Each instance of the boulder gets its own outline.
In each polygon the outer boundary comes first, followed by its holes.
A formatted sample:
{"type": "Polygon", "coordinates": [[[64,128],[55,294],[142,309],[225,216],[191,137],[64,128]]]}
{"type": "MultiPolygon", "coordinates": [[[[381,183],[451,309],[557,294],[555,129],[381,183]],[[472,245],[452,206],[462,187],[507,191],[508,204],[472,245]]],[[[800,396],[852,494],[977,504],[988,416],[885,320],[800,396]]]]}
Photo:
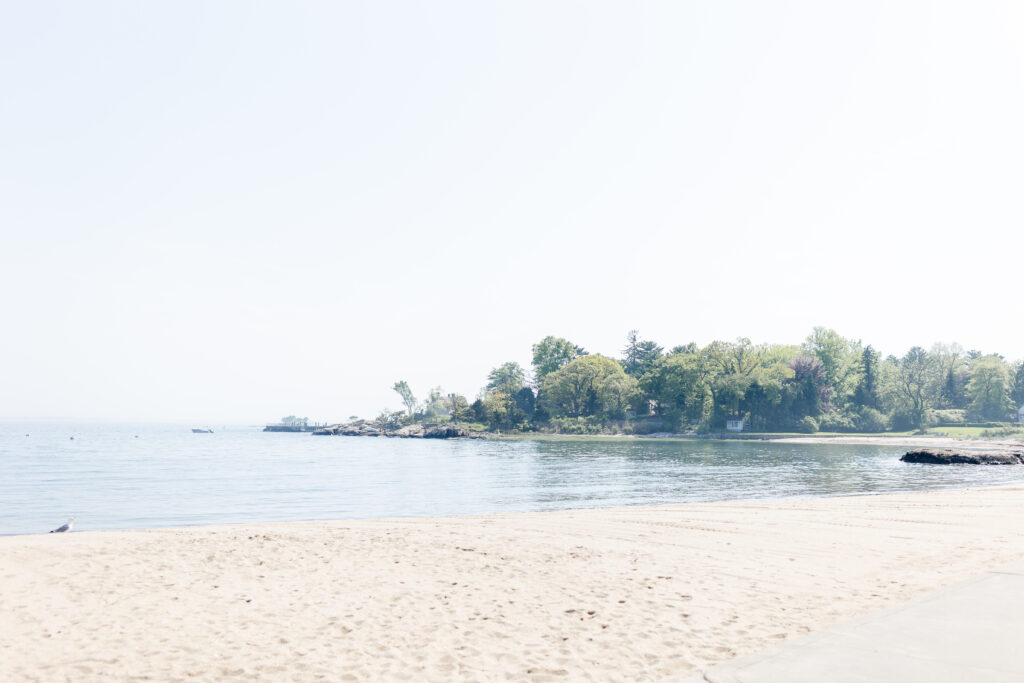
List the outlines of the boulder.
{"type": "Polygon", "coordinates": [[[1024,464],[1024,449],[1000,451],[974,451],[946,449],[918,449],[906,453],[901,457],[901,461],[911,463],[934,464],[970,464],[993,465],[1011,465],[1024,464]]]}
{"type": "Polygon", "coordinates": [[[413,425],[408,425],[388,434],[388,436],[392,436],[402,438],[423,438],[425,430],[423,426],[419,424],[411,424],[413,425]]]}
{"type": "Polygon", "coordinates": [[[333,425],[312,432],[316,435],[371,436],[383,436],[401,438],[427,438],[440,439],[463,438],[484,438],[483,435],[471,432],[463,428],[449,425],[438,425],[426,427],[420,424],[408,425],[393,431],[386,431],[381,429],[373,423],[363,420],[358,420],[352,423],[333,425]]]}
{"type": "Polygon", "coordinates": [[[472,437],[471,433],[463,428],[449,425],[439,425],[427,429],[423,434],[424,438],[444,439],[457,438],[461,438],[472,437]]]}

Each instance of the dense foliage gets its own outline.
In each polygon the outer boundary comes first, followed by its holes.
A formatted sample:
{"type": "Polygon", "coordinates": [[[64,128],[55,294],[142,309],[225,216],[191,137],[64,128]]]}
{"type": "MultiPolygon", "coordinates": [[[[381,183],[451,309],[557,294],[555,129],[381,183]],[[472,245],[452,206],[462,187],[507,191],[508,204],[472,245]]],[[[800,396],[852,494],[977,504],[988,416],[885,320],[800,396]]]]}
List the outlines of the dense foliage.
{"type": "MultiPolygon", "coordinates": [[[[799,345],[758,345],[743,337],[733,342],[715,341],[702,348],[692,343],[666,350],[630,331],[620,359],[590,353],[566,339],[549,336],[532,346],[532,374],[514,361],[498,366],[489,374],[487,384],[472,405],[462,396],[433,389],[428,400],[419,405],[405,381],[394,384],[411,419],[474,422],[496,430],[545,430],[580,433],[608,430],[628,432],[722,431],[728,419],[743,419],[750,430],[797,432],[870,432],[923,429],[935,424],[960,425],[1014,421],[1017,407],[1024,404],[1024,362],[1011,363],[999,355],[965,350],[958,345],[935,344],[930,350],[915,346],[901,357],[883,357],[871,346],[842,336],[833,330],[818,327],[799,345]]],[[[381,419],[397,417],[386,412],[381,419]]]]}

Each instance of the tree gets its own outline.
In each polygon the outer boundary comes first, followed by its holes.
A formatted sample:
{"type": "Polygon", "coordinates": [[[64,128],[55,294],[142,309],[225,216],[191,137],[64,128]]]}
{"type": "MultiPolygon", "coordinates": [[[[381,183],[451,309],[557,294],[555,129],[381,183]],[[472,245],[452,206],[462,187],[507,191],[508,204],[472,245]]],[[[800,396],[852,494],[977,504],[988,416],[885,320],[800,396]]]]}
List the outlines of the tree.
{"type": "Polygon", "coordinates": [[[624,374],[621,366],[615,360],[595,355],[589,355],[577,359],[560,369],[546,376],[541,387],[541,399],[545,408],[551,415],[577,417],[593,415],[602,410],[602,397],[598,390],[601,383],[610,376],[624,374]]]}
{"type": "Polygon", "coordinates": [[[495,389],[487,393],[483,400],[483,413],[485,421],[493,428],[511,428],[514,423],[512,410],[514,407],[514,398],[499,390],[495,389]]]}
{"type": "Polygon", "coordinates": [[[640,342],[638,334],[638,330],[630,330],[627,334],[627,346],[622,350],[623,356],[623,364],[625,371],[629,374],[635,374],[639,356],[639,351],[638,347],[640,342]]]}
{"type": "Polygon", "coordinates": [[[491,371],[488,376],[487,391],[496,390],[500,391],[508,396],[514,396],[519,390],[525,386],[526,380],[526,376],[522,367],[517,362],[507,362],[491,371]]]}
{"type": "Polygon", "coordinates": [[[466,398],[462,395],[453,393],[447,395],[445,402],[452,422],[459,422],[466,421],[470,416],[472,412],[466,398]]]}
{"type": "Polygon", "coordinates": [[[401,427],[403,415],[402,411],[391,411],[385,408],[373,421],[374,425],[383,431],[393,431],[401,427]]]}
{"type": "Polygon", "coordinates": [[[869,345],[862,350],[861,357],[860,378],[854,393],[853,400],[856,405],[863,407],[867,407],[878,410],[879,404],[879,381],[878,372],[879,354],[869,345]]]}
{"type": "Polygon", "coordinates": [[[651,370],[655,362],[662,356],[663,348],[652,341],[640,341],[637,330],[631,330],[627,335],[627,344],[623,351],[623,365],[626,373],[633,376],[639,376],[651,370]]]}
{"type": "Polygon", "coordinates": [[[854,382],[857,361],[860,354],[860,343],[844,338],[834,330],[816,326],[803,344],[805,352],[815,357],[821,362],[827,384],[832,390],[832,397],[840,406],[844,405],[854,382]]]}
{"type": "Polygon", "coordinates": [[[431,417],[435,418],[446,413],[448,411],[446,398],[443,393],[443,389],[439,386],[430,390],[428,397],[425,401],[423,407],[423,412],[425,416],[431,417]]]}
{"type": "Polygon", "coordinates": [[[749,338],[739,338],[736,343],[722,343],[715,357],[718,368],[713,378],[711,387],[715,400],[715,409],[719,411],[719,417],[738,413],[747,390],[754,381],[761,349],[754,347],[749,338]]]}
{"type": "Polygon", "coordinates": [[[664,349],[653,341],[642,341],[637,348],[637,364],[636,373],[641,375],[650,370],[656,361],[662,357],[664,349]]]}
{"type": "Polygon", "coordinates": [[[936,375],[942,385],[935,388],[934,402],[938,406],[945,408],[959,409],[967,406],[966,388],[968,369],[963,349],[958,343],[948,344],[935,343],[929,353],[934,359],[936,366],[936,375]]]}
{"type": "Polygon", "coordinates": [[[973,360],[970,366],[970,377],[967,388],[971,411],[985,419],[996,420],[1005,419],[1012,406],[1011,394],[1012,384],[1010,371],[1002,359],[994,355],[986,355],[973,360]]]}
{"type": "Polygon", "coordinates": [[[790,364],[790,368],[793,372],[793,376],[787,387],[787,401],[790,407],[790,419],[797,421],[806,416],[815,417],[830,410],[832,390],[828,383],[823,364],[818,358],[805,354],[795,357],[790,364]]]}
{"type": "Polygon", "coordinates": [[[1015,406],[1019,407],[1024,406],[1024,360],[1017,361],[1014,377],[1014,384],[1011,394],[1011,398],[1015,406]]]}
{"type": "Polygon", "coordinates": [[[563,367],[572,361],[587,354],[583,348],[575,345],[563,338],[548,336],[532,347],[532,363],[535,381],[539,384],[545,376],[563,367]]]}
{"type": "Polygon", "coordinates": [[[927,426],[927,418],[930,407],[929,392],[935,381],[935,372],[936,366],[933,358],[922,347],[912,347],[896,365],[895,388],[900,406],[912,426],[921,429],[927,426]]]}
{"type": "Polygon", "coordinates": [[[620,419],[626,417],[626,412],[639,396],[639,386],[636,379],[624,373],[620,368],[619,372],[611,372],[598,382],[595,388],[599,404],[606,415],[611,418],[620,419]]]}
{"type": "Polygon", "coordinates": [[[412,417],[416,408],[417,402],[407,382],[403,380],[395,383],[392,388],[400,395],[402,402],[405,406],[409,416],[412,417]]]}
{"type": "Polygon", "coordinates": [[[652,369],[640,379],[640,386],[645,396],[655,401],[657,412],[668,420],[674,427],[678,427],[685,415],[700,421],[703,411],[703,405],[707,390],[703,382],[705,378],[697,352],[688,352],[674,353],[659,360],[652,369]]]}
{"type": "Polygon", "coordinates": [[[525,420],[532,420],[535,414],[536,408],[536,396],[530,387],[524,385],[514,396],[514,402],[516,410],[523,414],[525,420]]]}

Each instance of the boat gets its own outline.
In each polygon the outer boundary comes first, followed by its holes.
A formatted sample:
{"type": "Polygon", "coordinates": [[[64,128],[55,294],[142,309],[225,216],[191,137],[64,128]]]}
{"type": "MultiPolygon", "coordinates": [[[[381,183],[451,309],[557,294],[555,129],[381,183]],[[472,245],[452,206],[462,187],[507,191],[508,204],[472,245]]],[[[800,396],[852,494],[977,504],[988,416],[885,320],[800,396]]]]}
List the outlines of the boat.
{"type": "Polygon", "coordinates": [[[206,428],[193,428],[191,433],[202,434],[210,434],[214,433],[212,429],[206,428]]]}

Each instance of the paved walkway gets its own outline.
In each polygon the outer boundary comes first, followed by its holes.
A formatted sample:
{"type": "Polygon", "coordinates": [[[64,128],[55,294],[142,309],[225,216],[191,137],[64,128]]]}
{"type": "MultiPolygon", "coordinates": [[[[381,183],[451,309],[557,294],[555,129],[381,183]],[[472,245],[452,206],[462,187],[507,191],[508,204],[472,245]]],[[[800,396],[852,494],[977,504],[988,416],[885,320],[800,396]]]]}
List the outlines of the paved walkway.
{"type": "Polygon", "coordinates": [[[939,590],[912,601],[804,636],[770,649],[717,665],[703,673],[708,683],[778,683],[878,681],[921,682],[963,682],[1024,681],[1024,563],[1005,567],[939,590]]]}

